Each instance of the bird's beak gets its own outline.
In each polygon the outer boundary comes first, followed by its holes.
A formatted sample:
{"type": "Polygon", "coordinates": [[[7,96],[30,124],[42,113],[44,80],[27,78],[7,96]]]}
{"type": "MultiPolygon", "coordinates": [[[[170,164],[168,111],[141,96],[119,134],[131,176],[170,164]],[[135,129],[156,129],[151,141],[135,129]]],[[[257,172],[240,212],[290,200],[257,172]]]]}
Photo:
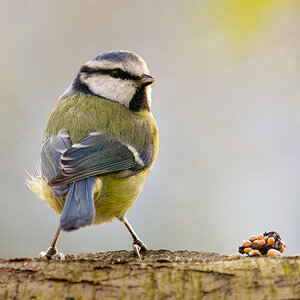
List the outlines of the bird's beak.
{"type": "Polygon", "coordinates": [[[152,84],[155,80],[152,76],[145,74],[144,74],[140,80],[139,78],[139,84],[142,86],[146,86],[152,84]]]}

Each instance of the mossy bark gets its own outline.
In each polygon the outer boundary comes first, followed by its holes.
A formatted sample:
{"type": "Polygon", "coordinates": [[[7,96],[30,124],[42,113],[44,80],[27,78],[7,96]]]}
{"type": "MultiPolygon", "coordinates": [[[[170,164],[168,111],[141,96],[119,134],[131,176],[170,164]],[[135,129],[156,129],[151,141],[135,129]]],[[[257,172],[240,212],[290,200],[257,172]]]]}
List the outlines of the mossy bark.
{"type": "Polygon", "coordinates": [[[0,299],[63,299],[67,300],[88,299],[219,299],[300,299],[300,256],[287,256],[272,259],[265,257],[232,259],[235,258],[211,253],[202,253],[190,251],[180,251],[174,252],[163,250],[146,252],[140,262],[130,251],[107,252],[81,255],[67,255],[65,261],[50,261],[39,259],[22,258],[18,259],[0,259],[0,299]]]}

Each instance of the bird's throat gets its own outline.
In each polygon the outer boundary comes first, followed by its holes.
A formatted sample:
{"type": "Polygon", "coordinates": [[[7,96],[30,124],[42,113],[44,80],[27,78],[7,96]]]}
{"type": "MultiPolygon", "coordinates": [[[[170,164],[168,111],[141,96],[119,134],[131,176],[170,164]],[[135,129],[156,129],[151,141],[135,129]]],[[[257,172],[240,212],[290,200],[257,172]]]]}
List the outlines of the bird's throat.
{"type": "Polygon", "coordinates": [[[144,110],[150,111],[150,101],[149,101],[147,92],[145,87],[138,89],[134,95],[129,104],[129,109],[133,111],[138,112],[144,110]]]}

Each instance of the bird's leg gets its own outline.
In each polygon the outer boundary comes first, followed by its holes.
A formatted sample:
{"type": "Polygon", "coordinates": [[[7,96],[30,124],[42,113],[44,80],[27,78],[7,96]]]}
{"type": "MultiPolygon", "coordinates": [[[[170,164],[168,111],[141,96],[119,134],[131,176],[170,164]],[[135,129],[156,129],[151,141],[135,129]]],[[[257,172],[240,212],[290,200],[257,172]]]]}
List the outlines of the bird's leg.
{"type": "Polygon", "coordinates": [[[126,227],[129,231],[133,239],[133,249],[134,251],[141,260],[140,252],[142,252],[148,250],[148,248],[147,247],[137,235],[127,220],[126,217],[121,217],[123,218],[119,218],[120,221],[124,223],[126,227]]]}
{"type": "Polygon", "coordinates": [[[58,253],[56,246],[59,236],[61,232],[61,227],[59,226],[57,231],[52,242],[46,252],[44,251],[41,252],[39,256],[40,258],[49,259],[53,259],[64,260],[65,258],[64,254],[62,253],[58,253]]]}

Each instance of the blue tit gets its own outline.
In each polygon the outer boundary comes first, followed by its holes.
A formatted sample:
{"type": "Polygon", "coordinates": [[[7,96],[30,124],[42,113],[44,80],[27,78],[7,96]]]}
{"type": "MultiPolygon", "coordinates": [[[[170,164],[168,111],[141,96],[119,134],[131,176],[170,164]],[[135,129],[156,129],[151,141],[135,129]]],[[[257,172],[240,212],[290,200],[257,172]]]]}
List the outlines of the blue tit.
{"type": "Polygon", "coordinates": [[[41,257],[50,258],[64,258],[63,254],[58,254],[56,245],[61,230],[70,231],[89,225],[99,225],[117,218],[125,224],[133,239],[133,248],[140,258],[140,251],[148,250],[146,246],[133,230],[126,218],[126,214],[138,198],[148,174],[155,162],[158,151],[158,129],[151,112],[151,85],[154,81],[144,60],[137,54],[127,51],[112,51],[100,55],[84,64],[70,86],[54,106],[48,118],[41,150],[41,160],[39,176],[30,178],[27,185],[37,196],[41,198],[56,212],[60,215],[60,223],[54,239],[49,248],[46,252],[41,252],[41,257]]]}

